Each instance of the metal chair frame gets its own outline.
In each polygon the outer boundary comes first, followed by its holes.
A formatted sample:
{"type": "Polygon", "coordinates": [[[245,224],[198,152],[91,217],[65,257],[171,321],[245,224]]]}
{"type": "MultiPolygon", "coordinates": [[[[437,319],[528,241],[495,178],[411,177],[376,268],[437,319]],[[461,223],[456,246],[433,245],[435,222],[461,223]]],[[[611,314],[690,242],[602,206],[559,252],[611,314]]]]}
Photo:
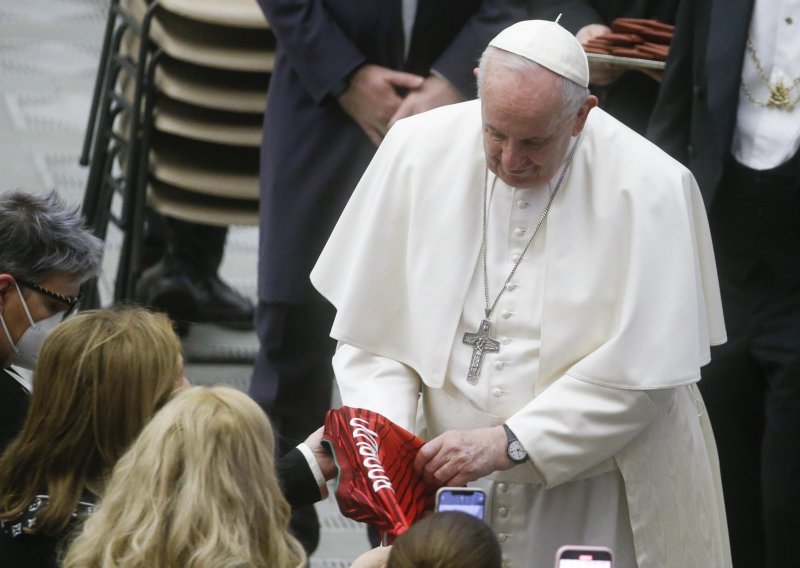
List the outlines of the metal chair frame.
{"type": "MultiPolygon", "coordinates": [[[[107,25],[81,159],[81,163],[90,165],[82,211],[88,225],[99,238],[106,239],[108,222],[114,222],[126,236],[133,223],[136,209],[138,177],[141,171],[140,165],[142,126],[142,108],[146,79],[152,81],[152,74],[146,71],[153,47],[149,38],[150,27],[159,5],[158,0],[149,4],[140,22],[131,16],[117,0],[111,0],[107,25]],[[115,89],[122,70],[133,79],[133,95],[131,101],[115,89]],[[135,56],[122,52],[121,47],[126,33],[130,33],[140,41],[135,56]],[[129,116],[127,137],[114,131],[114,124],[123,111],[129,116]],[[123,153],[125,158],[124,171],[120,177],[113,174],[115,159],[123,153]],[[122,208],[118,216],[113,213],[111,207],[115,193],[122,196],[122,208]]],[[[132,296],[132,279],[129,266],[130,244],[124,242],[114,292],[114,301],[126,300],[132,296]]],[[[100,301],[96,279],[86,283],[84,307],[99,307],[100,301]]]]}

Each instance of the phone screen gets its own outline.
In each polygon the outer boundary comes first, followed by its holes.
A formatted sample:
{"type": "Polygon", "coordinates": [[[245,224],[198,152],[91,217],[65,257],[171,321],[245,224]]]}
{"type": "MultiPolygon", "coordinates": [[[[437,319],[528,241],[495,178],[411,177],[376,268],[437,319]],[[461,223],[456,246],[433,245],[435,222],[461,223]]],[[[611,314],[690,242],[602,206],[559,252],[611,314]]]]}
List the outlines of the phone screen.
{"type": "Polygon", "coordinates": [[[438,492],[436,511],[459,511],[467,513],[479,519],[484,520],[485,503],[486,497],[484,492],[480,490],[466,489],[457,488],[459,489],[443,489],[438,492]]]}
{"type": "Polygon", "coordinates": [[[596,550],[586,549],[562,549],[558,555],[558,559],[557,568],[612,568],[611,551],[600,549],[596,550]]]}

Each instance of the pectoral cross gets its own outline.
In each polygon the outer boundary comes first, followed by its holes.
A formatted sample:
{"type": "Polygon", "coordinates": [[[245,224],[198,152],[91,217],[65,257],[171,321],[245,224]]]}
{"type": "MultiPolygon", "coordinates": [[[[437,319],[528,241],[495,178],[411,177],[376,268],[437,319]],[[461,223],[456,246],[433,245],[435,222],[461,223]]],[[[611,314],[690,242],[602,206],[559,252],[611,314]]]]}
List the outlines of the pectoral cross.
{"type": "Polygon", "coordinates": [[[489,335],[490,321],[483,319],[477,332],[465,332],[462,343],[473,346],[473,351],[467,378],[467,382],[476,385],[480,369],[485,353],[490,352],[498,352],[500,347],[500,343],[489,335]]]}

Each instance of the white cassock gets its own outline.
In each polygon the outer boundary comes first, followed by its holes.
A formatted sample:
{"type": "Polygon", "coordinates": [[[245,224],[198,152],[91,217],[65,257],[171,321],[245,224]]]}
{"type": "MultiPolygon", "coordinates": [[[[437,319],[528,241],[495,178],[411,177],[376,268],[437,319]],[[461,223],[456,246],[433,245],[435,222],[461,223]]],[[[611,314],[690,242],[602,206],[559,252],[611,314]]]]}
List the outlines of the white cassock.
{"type": "MultiPolygon", "coordinates": [[[[465,381],[473,348],[462,343],[464,332],[477,330],[483,316],[484,292],[480,258],[482,189],[484,170],[479,101],[439,109],[398,123],[387,136],[348,205],[311,277],[316,287],[338,308],[332,336],[341,341],[333,362],[344,404],[375,410],[413,431],[420,399],[428,439],[450,429],[470,429],[507,423],[527,449],[532,461],[478,481],[491,495],[491,522],[500,539],[508,566],[551,568],[557,547],[566,544],[595,544],[614,548],[618,567],[731,566],[714,441],[695,382],[713,344],[725,341],[719,296],[705,213],[694,180],[686,169],[599,109],[592,109],[570,169],[545,221],[491,316],[493,336],[500,341],[500,352],[487,354],[475,386],[465,381]]],[[[513,189],[489,174],[488,273],[491,303],[531,235],[555,182],[529,190],[513,189]]]]}

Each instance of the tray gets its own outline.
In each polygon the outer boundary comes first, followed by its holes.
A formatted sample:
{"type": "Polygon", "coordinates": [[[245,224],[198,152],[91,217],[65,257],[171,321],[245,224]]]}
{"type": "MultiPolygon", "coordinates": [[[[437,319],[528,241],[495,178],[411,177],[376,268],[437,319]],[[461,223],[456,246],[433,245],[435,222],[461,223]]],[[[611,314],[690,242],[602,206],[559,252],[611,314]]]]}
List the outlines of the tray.
{"type": "Polygon", "coordinates": [[[601,54],[595,54],[587,53],[587,60],[616,66],[634,68],[643,68],[661,70],[665,69],[665,62],[653,60],[618,56],[601,54]]]}

